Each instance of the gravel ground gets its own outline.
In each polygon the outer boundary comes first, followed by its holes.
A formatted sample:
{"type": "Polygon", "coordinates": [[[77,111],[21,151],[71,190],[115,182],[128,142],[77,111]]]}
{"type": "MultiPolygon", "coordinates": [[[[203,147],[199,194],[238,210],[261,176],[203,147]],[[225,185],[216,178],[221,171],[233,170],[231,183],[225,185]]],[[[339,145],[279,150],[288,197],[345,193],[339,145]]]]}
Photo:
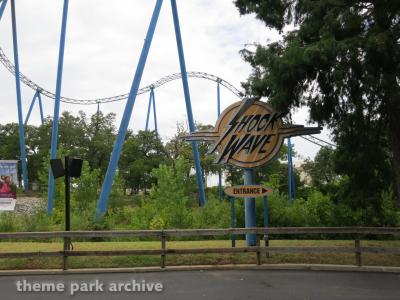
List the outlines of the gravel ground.
{"type": "Polygon", "coordinates": [[[45,203],[42,198],[34,197],[17,197],[15,212],[21,214],[31,214],[38,210],[40,210],[45,208],[45,203]]]}

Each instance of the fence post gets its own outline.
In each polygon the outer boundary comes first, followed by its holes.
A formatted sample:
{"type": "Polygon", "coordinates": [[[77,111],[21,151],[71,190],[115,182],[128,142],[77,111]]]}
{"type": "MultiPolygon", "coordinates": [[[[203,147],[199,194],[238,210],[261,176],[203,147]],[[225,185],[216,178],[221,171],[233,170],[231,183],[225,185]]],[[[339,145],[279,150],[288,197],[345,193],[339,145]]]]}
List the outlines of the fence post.
{"type": "Polygon", "coordinates": [[[357,238],[355,241],[355,251],[356,265],[358,266],[362,266],[361,253],[360,240],[357,238]]]}
{"type": "MultiPolygon", "coordinates": [[[[267,249],[269,246],[269,238],[268,234],[267,234],[263,236],[264,241],[264,245],[267,249]]],[[[269,258],[270,256],[270,255],[269,251],[266,251],[266,258],[269,258]]]]}
{"type": "Polygon", "coordinates": [[[63,260],[63,270],[67,270],[68,268],[68,257],[67,250],[69,250],[68,243],[68,238],[64,237],[64,249],[63,253],[64,251],[63,260]]]}
{"type": "Polygon", "coordinates": [[[256,255],[257,265],[261,265],[261,258],[260,243],[260,236],[258,235],[256,235],[256,247],[258,248],[256,252],[256,255]]]}
{"type": "MultiPolygon", "coordinates": [[[[162,231],[161,238],[161,246],[163,251],[166,250],[166,236],[164,232],[165,231],[162,231]]],[[[162,255],[161,253],[161,268],[165,268],[166,266],[166,256],[165,251],[162,255]]]]}

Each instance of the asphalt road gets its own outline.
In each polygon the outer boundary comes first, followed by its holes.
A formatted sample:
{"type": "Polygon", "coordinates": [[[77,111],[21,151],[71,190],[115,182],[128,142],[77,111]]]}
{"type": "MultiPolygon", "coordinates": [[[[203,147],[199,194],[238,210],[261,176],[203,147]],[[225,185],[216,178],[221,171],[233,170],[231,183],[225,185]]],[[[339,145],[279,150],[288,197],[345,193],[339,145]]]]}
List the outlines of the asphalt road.
{"type": "Polygon", "coordinates": [[[55,299],[59,300],[66,299],[162,299],[168,300],[227,299],[231,300],[240,299],[356,299],[364,300],[369,299],[400,299],[400,274],[378,273],[308,271],[254,270],[238,270],[236,271],[199,271],[109,274],[33,276],[16,277],[16,276],[0,277],[0,300],[27,299],[55,299]],[[159,283],[158,290],[162,284],[163,292],[138,292],[126,291],[132,289],[132,280],[137,284],[147,283],[149,288],[155,288],[155,283],[159,283]],[[64,291],[54,292],[39,292],[17,291],[17,288],[24,289],[34,288],[33,283],[40,289],[52,288],[51,284],[57,284],[60,291],[64,285],[64,291]],[[98,291],[87,292],[81,291],[90,288],[89,283],[93,283],[92,289],[98,289],[98,291]],[[113,287],[118,288],[118,284],[122,291],[108,291],[113,287]],[[72,296],[70,291],[80,289],[72,296]]]}

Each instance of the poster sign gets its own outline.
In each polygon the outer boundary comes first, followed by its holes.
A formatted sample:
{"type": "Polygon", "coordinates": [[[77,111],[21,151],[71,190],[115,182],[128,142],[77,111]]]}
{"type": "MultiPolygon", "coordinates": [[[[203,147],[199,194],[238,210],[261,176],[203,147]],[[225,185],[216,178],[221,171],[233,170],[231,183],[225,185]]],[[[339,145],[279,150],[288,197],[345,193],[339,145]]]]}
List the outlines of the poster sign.
{"type": "Polygon", "coordinates": [[[272,193],[272,189],[261,185],[237,185],[239,186],[234,186],[225,188],[225,192],[228,196],[235,197],[242,197],[240,198],[249,197],[254,197],[265,196],[272,193]]]}
{"type": "Polygon", "coordinates": [[[16,201],[16,196],[18,176],[18,161],[14,160],[0,160],[0,211],[10,211],[14,210],[16,201]]]}
{"type": "Polygon", "coordinates": [[[314,134],[320,133],[321,127],[305,127],[302,125],[284,124],[283,119],[284,114],[274,111],[267,103],[250,98],[235,103],[231,105],[222,112],[213,130],[192,132],[185,140],[192,141],[207,141],[212,143],[209,153],[218,153],[216,163],[228,164],[242,168],[254,168],[265,164],[273,159],[278,153],[286,137],[314,134]]]}

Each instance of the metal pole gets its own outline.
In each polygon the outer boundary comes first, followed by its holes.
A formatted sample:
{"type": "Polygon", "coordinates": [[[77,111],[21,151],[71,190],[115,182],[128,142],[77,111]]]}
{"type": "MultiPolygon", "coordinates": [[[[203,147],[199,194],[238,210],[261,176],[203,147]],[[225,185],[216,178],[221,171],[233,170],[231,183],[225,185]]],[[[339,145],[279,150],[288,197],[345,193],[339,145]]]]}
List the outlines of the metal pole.
{"type": "MultiPolygon", "coordinates": [[[[60,41],[58,62],[57,75],[54,110],[52,131],[50,159],[55,159],[57,154],[58,133],[58,129],[59,115],[61,94],[63,67],[64,57],[65,41],[67,21],[69,0],[64,0],[61,31],[60,41]]],[[[49,171],[48,188],[48,214],[52,214],[53,204],[54,182],[54,178],[52,174],[51,167],[49,171]]]]}
{"type": "Polygon", "coordinates": [[[152,87],[150,91],[149,101],[147,113],[146,124],[145,130],[147,131],[149,126],[150,112],[151,111],[152,99],[153,95],[151,91],[152,91],[152,87]]]}
{"type": "Polygon", "coordinates": [[[1,2],[0,9],[0,21],[1,19],[6,6],[8,0],[4,0],[1,2]]]}
{"type": "Polygon", "coordinates": [[[39,106],[41,121],[42,126],[44,123],[44,118],[43,109],[41,95],[39,90],[37,91],[39,106]]]}
{"type": "Polygon", "coordinates": [[[24,187],[24,191],[27,191],[29,187],[27,168],[26,154],[25,135],[23,124],[22,102],[21,99],[20,75],[19,64],[18,45],[17,32],[16,18],[15,5],[15,0],[11,0],[12,25],[13,44],[14,50],[14,60],[15,70],[16,90],[18,111],[19,133],[20,150],[22,170],[23,175],[24,187]]]}
{"type": "Polygon", "coordinates": [[[156,133],[158,133],[158,131],[157,116],[156,111],[155,96],[154,89],[152,89],[151,92],[152,94],[153,108],[154,121],[155,129],[156,133]]]}
{"type": "Polygon", "coordinates": [[[65,180],[65,231],[70,231],[70,176],[69,171],[70,161],[68,155],[67,157],[66,155],[64,164],[65,174],[64,178],[65,180]]]}
{"type": "MultiPolygon", "coordinates": [[[[70,231],[70,180],[69,167],[69,163],[70,161],[68,156],[66,156],[65,159],[64,165],[65,173],[64,177],[65,183],[65,231],[70,231]]],[[[70,250],[70,239],[66,237],[64,239],[64,251],[70,250]]],[[[64,256],[64,269],[67,269],[67,256],[64,256]]]]}
{"type": "MultiPolygon", "coordinates": [[[[255,198],[249,197],[245,197],[244,202],[245,200],[245,227],[247,228],[256,227],[256,215],[255,202],[255,198]]],[[[251,185],[255,184],[254,179],[254,169],[244,169],[244,185],[251,185]]],[[[248,246],[256,246],[256,234],[246,234],[247,247],[248,246]]]]}
{"type": "Polygon", "coordinates": [[[36,91],[31,102],[27,115],[25,120],[24,125],[27,125],[28,122],[33,108],[35,102],[37,97],[37,93],[36,91]]]}
{"type": "Polygon", "coordinates": [[[105,178],[98,203],[96,215],[98,217],[105,213],[108,199],[111,189],[113,180],[117,167],[119,159],[129,123],[132,112],[141,80],[154,33],[162,5],[163,0],[157,0],[145,40],[134,78],[124,112],[111,156],[105,178]]]}
{"type": "MultiPolygon", "coordinates": [[[[182,77],[182,81],[184,92],[185,97],[186,107],[190,132],[194,132],[196,130],[192,111],[190,95],[187,73],[185,60],[182,40],[180,28],[178,12],[177,7],[176,0],[171,0],[172,11],[177,45],[179,58],[182,77]]],[[[202,175],[202,170],[200,162],[200,159],[197,142],[193,141],[192,143],[192,147],[195,165],[196,175],[199,190],[199,194],[200,206],[204,205],[206,201],[204,186],[202,175]]]]}
{"type": "MultiPolygon", "coordinates": [[[[234,197],[230,197],[230,201],[231,215],[231,228],[236,228],[236,222],[234,201],[234,197]]],[[[235,247],[236,245],[236,236],[237,235],[233,234],[231,236],[231,241],[232,247],[235,247]]]]}
{"type": "MultiPolygon", "coordinates": [[[[219,169],[218,174],[218,191],[219,199],[221,202],[222,198],[222,174],[221,169],[219,169]]],[[[218,79],[217,82],[217,116],[219,119],[220,113],[220,79],[218,79]]]]}
{"type": "Polygon", "coordinates": [[[292,177],[293,175],[292,156],[291,141],[291,140],[292,139],[288,138],[288,193],[289,201],[292,202],[293,200],[293,193],[292,189],[293,181],[292,177]]]}

